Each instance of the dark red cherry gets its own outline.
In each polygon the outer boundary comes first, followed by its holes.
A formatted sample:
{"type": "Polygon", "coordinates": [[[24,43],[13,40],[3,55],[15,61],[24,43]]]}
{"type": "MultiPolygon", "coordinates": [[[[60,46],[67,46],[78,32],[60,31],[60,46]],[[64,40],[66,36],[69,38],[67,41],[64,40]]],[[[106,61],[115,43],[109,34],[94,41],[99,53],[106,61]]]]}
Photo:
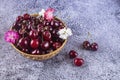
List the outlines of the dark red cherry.
{"type": "Polygon", "coordinates": [[[47,41],[45,41],[41,43],[41,47],[43,50],[47,50],[50,46],[50,43],[47,41]]]}
{"type": "Polygon", "coordinates": [[[69,52],[69,57],[72,58],[74,58],[78,56],[78,53],[76,51],[72,50],[69,52]]]}
{"type": "Polygon", "coordinates": [[[29,54],[29,50],[26,48],[22,48],[22,51],[29,54]]]}
{"type": "Polygon", "coordinates": [[[47,26],[51,25],[49,24],[51,23],[45,20],[43,21],[43,25],[47,26]]]}
{"type": "Polygon", "coordinates": [[[24,20],[26,20],[30,19],[30,15],[26,13],[26,14],[23,15],[24,20]]]}
{"type": "Polygon", "coordinates": [[[98,44],[94,42],[94,43],[91,44],[90,47],[92,51],[97,51],[98,49],[98,44]]]}
{"type": "Polygon", "coordinates": [[[58,37],[59,35],[58,34],[58,30],[54,29],[51,33],[53,37],[58,37]]]}
{"type": "Polygon", "coordinates": [[[38,33],[41,34],[44,30],[44,29],[43,25],[39,24],[37,28],[38,33]]]}
{"type": "Polygon", "coordinates": [[[31,30],[29,33],[30,38],[32,39],[36,39],[38,36],[38,32],[35,30],[31,30]]]}
{"type": "Polygon", "coordinates": [[[35,48],[34,49],[38,48],[40,43],[39,40],[40,39],[35,39],[31,40],[30,44],[31,48],[35,48]]]}
{"type": "Polygon", "coordinates": [[[23,17],[22,16],[18,16],[16,20],[16,22],[19,22],[23,20],[23,17]]]}
{"type": "Polygon", "coordinates": [[[53,50],[54,48],[55,50],[59,48],[61,45],[61,43],[59,42],[54,42],[52,46],[53,46],[53,50]]]}
{"type": "Polygon", "coordinates": [[[53,41],[51,40],[48,42],[51,44],[53,44],[53,41]]]}
{"type": "Polygon", "coordinates": [[[83,48],[89,50],[90,48],[90,42],[88,41],[84,41],[83,44],[83,48]]]}
{"type": "Polygon", "coordinates": [[[29,47],[29,43],[30,39],[26,37],[25,38],[21,38],[18,43],[18,45],[22,48],[28,48],[29,47]]]}
{"type": "Polygon", "coordinates": [[[42,35],[43,35],[43,39],[47,41],[49,41],[51,38],[51,33],[48,31],[44,31],[42,35]]]}
{"type": "Polygon", "coordinates": [[[54,26],[54,22],[53,19],[50,23],[51,26],[54,26]]]}
{"type": "Polygon", "coordinates": [[[32,51],[31,54],[36,55],[40,55],[41,54],[39,49],[36,49],[32,51]]]}
{"type": "Polygon", "coordinates": [[[74,61],[74,65],[78,66],[82,66],[84,64],[84,60],[81,58],[75,58],[74,61]]]}
{"type": "Polygon", "coordinates": [[[22,27],[20,23],[14,23],[12,28],[18,31],[18,30],[22,29],[20,28],[22,27]]]}
{"type": "Polygon", "coordinates": [[[39,19],[36,18],[34,21],[34,26],[36,26],[40,23],[39,19]]]}
{"type": "Polygon", "coordinates": [[[23,35],[25,33],[25,29],[20,29],[19,32],[20,35],[23,35]]]}
{"type": "Polygon", "coordinates": [[[55,21],[54,24],[55,27],[59,27],[60,25],[58,21],[55,21]]]}

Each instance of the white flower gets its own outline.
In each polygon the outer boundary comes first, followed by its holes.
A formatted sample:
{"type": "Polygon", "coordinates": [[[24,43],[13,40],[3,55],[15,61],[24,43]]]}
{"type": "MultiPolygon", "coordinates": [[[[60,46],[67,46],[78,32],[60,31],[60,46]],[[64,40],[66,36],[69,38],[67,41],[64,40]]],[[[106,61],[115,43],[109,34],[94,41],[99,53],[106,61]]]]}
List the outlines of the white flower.
{"type": "Polygon", "coordinates": [[[39,12],[39,16],[45,17],[44,16],[45,10],[43,9],[39,12]]]}
{"type": "Polygon", "coordinates": [[[61,29],[58,31],[59,37],[63,39],[67,39],[68,37],[72,35],[72,30],[69,28],[65,28],[61,29]]]}

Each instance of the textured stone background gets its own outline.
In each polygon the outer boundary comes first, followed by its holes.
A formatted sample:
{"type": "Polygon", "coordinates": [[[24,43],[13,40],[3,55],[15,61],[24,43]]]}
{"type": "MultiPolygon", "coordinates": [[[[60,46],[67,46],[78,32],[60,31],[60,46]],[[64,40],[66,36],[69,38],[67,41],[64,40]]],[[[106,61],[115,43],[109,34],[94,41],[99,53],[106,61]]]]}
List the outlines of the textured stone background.
{"type": "Polygon", "coordinates": [[[120,80],[120,27],[120,0],[0,0],[0,80],[120,80]],[[34,61],[27,59],[23,57],[14,50],[9,44],[5,42],[3,38],[4,34],[10,27],[15,20],[16,17],[27,12],[30,13],[34,13],[39,12],[42,8],[46,9],[49,7],[55,8],[56,11],[55,15],[56,15],[66,22],[66,23],[73,31],[73,36],[69,38],[67,45],[64,48],[58,55],[53,58],[52,59],[40,62],[41,61],[34,61]],[[99,45],[99,50],[96,52],[87,51],[80,48],[81,43],[85,40],[87,39],[87,33],[90,32],[92,36],[88,38],[88,40],[97,42],[99,45]],[[72,64],[72,60],[68,58],[68,57],[67,53],[72,49],[76,50],[79,54],[79,57],[81,57],[85,60],[85,64],[81,67],[77,67],[72,64]]]}

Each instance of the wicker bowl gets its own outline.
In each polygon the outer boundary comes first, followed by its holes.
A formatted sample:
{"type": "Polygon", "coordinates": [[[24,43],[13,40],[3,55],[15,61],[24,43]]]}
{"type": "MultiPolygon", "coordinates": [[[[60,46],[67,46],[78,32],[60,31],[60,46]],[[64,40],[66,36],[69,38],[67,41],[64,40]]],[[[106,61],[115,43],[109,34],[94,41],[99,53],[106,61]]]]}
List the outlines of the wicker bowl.
{"type": "MultiPolygon", "coordinates": [[[[63,43],[59,49],[58,47],[58,49],[46,54],[38,55],[34,55],[23,52],[17,48],[16,47],[15,45],[11,44],[13,48],[17,51],[23,56],[30,59],[35,60],[44,60],[49,59],[53,57],[59,53],[60,51],[65,45],[67,41],[67,38],[63,43]]],[[[37,14],[32,14],[31,16],[37,17],[39,15],[37,14]]],[[[64,25],[66,28],[66,26],[60,19],[55,17],[57,19],[61,21],[64,25]]]]}

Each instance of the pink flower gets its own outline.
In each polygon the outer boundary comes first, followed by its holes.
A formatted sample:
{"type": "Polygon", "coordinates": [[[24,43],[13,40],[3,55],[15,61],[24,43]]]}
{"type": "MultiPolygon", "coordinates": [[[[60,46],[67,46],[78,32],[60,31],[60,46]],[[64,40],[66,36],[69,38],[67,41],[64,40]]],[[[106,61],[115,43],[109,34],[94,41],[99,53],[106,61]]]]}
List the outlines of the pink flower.
{"type": "Polygon", "coordinates": [[[4,38],[5,38],[5,42],[6,41],[14,44],[15,42],[19,37],[18,33],[14,31],[11,30],[6,32],[4,38]]]}
{"type": "Polygon", "coordinates": [[[51,21],[52,20],[54,16],[53,15],[54,9],[50,8],[49,8],[45,11],[44,15],[45,19],[51,21]]]}

